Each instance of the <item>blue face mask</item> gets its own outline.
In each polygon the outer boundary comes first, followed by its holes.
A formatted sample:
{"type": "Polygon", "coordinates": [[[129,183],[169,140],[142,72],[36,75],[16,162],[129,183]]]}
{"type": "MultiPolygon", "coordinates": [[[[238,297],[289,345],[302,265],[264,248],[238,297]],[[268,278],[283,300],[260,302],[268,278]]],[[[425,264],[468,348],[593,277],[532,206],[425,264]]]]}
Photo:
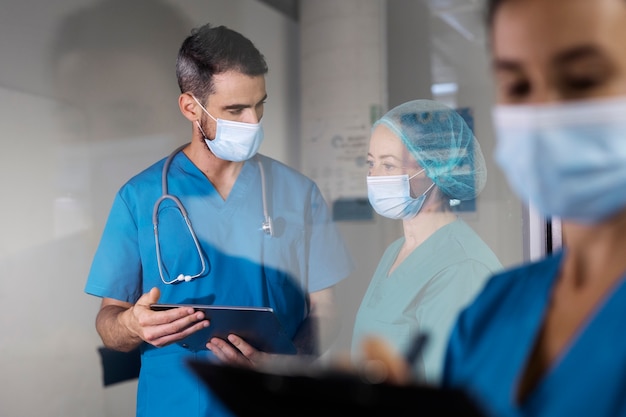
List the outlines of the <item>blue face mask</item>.
{"type": "Polygon", "coordinates": [[[377,176],[367,176],[368,197],[371,205],[378,214],[391,219],[398,219],[407,220],[416,216],[421,209],[427,194],[433,187],[434,183],[423,193],[419,197],[415,198],[411,197],[410,192],[410,180],[425,170],[421,170],[412,176],[405,175],[377,176]]]}
{"type": "Polygon", "coordinates": [[[626,207],[626,98],[619,98],[553,105],[523,106],[516,105],[496,106],[493,112],[497,141],[495,160],[504,172],[512,188],[523,201],[530,204],[546,217],[556,217],[584,223],[596,223],[626,207]]]}
{"type": "Polygon", "coordinates": [[[213,117],[197,99],[193,97],[197,103],[208,116],[216,122],[216,137],[212,140],[207,138],[199,122],[196,122],[205,139],[206,144],[214,155],[223,160],[238,162],[244,161],[249,159],[257,153],[264,138],[263,128],[261,123],[246,123],[221,119],[213,117]]]}

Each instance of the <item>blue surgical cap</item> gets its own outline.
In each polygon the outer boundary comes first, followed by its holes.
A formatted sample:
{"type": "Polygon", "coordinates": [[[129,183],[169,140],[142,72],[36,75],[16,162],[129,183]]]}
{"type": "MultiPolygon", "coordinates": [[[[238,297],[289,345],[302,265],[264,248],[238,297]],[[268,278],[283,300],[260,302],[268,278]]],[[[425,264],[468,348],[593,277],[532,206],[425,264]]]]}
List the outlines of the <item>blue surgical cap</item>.
{"type": "Polygon", "coordinates": [[[441,103],[430,100],[423,99],[407,102],[395,107],[374,123],[373,128],[381,124],[387,126],[403,143],[431,180],[451,199],[470,200],[476,197],[483,189],[486,181],[487,171],[485,161],[480,146],[473,133],[462,117],[456,111],[441,103]]]}

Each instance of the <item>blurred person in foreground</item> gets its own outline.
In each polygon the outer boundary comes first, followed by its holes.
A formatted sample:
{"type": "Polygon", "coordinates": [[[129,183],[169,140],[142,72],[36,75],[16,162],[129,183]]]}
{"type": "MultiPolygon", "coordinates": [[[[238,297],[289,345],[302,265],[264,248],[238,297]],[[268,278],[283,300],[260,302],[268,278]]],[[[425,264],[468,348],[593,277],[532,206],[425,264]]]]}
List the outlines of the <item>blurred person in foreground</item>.
{"type": "Polygon", "coordinates": [[[226,27],[207,24],[193,30],[180,47],[175,65],[179,88],[178,107],[190,125],[191,141],[128,180],[116,195],[85,286],[85,292],[103,299],[96,320],[96,328],[106,347],[121,351],[140,348],[142,357],[137,396],[137,416],[226,416],[231,415],[185,364],[187,359],[202,359],[246,366],[256,366],[276,356],[257,350],[237,335],[207,340],[206,350],[192,351],[179,342],[187,336],[210,325],[203,313],[190,307],[180,307],[165,311],[152,311],[151,305],[157,303],[271,307],[300,354],[315,357],[328,347],[337,324],[334,287],[352,271],[352,262],[320,191],[313,181],[283,164],[258,152],[264,137],[261,121],[266,100],[265,75],[268,70],[264,57],[248,38],[226,27]]]}
{"type": "Polygon", "coordinates": [[[404,234],[387,248],[378,265],[356,315],[351,348],[357,356],[364,338],[373,335],[383,337],[399,351],[406,352],[416,333],[427,334],[427,343],[422,355],[415,358],[413,373],[428,382],[437,383],[440,379],[444,355],[450,331],[459,311],[471,301],[492,273],[503,268],[498,258],[473,229],[451,209],[458,202],[475,199],[484,187],[488,175],[480,146],[470,128],[456,111],[439,102],[424,99],[406,102],[392,109],[373,125],[368,154],[369,173],[367,179],[369,200],[376,212],[385,217],[402,221],[404,234]]]}
{"type": "MultiPolygon", "coordinates": [[[[626,2],[622,0],[492,0],[488,2],[488,21],[497,99],[493,115],[497,138],[495,158],[514,190],[523,201],[534,206],[543,216],[560,218],[564,243],[560,250],[540,260],[510,269],[491,278],[477,299],[460,316],[453,331],[446,357],[443,386],[465,389],[492,416],[584,416],[605,417],[626,416],[626,337],[623,329],[626,313],[626,103],[626,2]]],[[[396,365],[400,358],[395,356],[389,362],[396,365]]]]}

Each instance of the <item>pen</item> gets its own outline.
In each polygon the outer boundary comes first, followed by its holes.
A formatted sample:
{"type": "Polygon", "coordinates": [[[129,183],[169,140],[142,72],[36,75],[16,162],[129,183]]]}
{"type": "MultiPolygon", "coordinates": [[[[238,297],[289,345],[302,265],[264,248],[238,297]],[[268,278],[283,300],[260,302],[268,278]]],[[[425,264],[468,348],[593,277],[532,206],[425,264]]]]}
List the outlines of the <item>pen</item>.
{"type": "Polygon", "coordinates": [[[428,335],[424,332],[419,332],[413,339],[406,353],[405,360],[412,368],[415,362],[421,354],[428,339],[428,335]]]}

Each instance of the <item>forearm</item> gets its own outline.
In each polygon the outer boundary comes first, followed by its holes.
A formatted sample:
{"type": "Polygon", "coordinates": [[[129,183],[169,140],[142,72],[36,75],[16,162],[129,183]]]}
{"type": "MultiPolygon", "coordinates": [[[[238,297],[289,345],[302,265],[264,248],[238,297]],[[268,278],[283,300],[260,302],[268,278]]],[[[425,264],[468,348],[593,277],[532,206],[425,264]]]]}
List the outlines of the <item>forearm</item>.
{"type": "Polygon", "coordinates": [[[129,314],[130,307],[126,307],[118,305],[106,305],[101,308],[96,319],[96,328],[105,346],[110,349],[127,352],[133,350],[141,344],[142,339],[130,330],[129,326],[126,324],[127,320],[125,316],[129,314]]]}

